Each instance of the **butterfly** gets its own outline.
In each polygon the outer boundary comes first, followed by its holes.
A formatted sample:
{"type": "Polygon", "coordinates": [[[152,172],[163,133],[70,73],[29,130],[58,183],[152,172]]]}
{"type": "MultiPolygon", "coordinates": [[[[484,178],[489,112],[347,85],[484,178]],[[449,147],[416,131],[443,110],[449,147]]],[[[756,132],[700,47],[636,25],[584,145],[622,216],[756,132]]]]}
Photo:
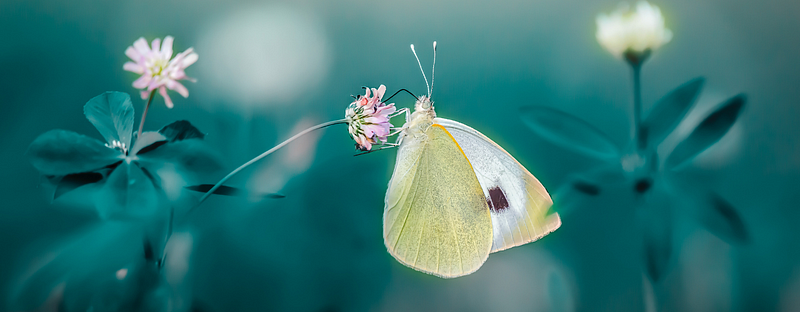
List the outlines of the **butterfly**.
{"type": "MultiPolygon", "coordinates": [[[[552,201],[546,189],[530,172],[505,150],[480,132],[459,122],[437,117],[430,98],[431,88],[423,72],[429,95],[417,98],[413,114],[408,117],[398,137],[396,164],[385,196],[384,223],[384,242],[390,254],[403,264],[416,270],[444,278],[452,278],[471,274],[480,268],[491,253],[528,243],[539,239],[559,228],[562,223],[558,214],[548,212],[552,201]]],[[[412,44],[411,50],[423,70],[412,44]]],[[[436,42],[434,42],[434,71],[435,67],[436,42]]]]}

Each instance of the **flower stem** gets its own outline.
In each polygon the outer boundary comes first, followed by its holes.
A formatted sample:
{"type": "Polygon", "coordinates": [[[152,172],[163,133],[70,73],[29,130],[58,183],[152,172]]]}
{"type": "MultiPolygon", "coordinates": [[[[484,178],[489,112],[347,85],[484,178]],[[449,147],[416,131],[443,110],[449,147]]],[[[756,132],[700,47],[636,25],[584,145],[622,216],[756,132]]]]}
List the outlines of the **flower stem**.
{"type": "Polygon", "coordinates": [[[143,127],[146,116],[150,105],[154,97],[155,93],[157,89],[155,89],[151,91],[151,92],[145,108],[142,115],[138,132],[137,139],[141,137],[143,131],[143,127]]]}
{"type": "Polygon", "coordinates": [[[319,124],[304,130],[298,133],[263,153],[240,166],[231,172],[214,185],[214,186],[201,197],[196,205],[188,211],[190,213],[200,205],[221,186],[228,180],[236,174],[249,166],[274,152],[300,137],[315,130],[321,129],[333,125],[338,124],[347,123],[347,119],[340,119],[319,124]]]}
{"type": "Polygon", "coordinates": [[[629,49],[623,55],[624,58],[632,68],[633,72],[633,78],[634,88],[632,133],[633,145],[637,153],[638,152],[644,150],[647,144],[646,129],[642,129],[641,124],[641,97],[640,78],[641,68],[644,63],[649,57],[653,50],[648,49],[641,51],[637,51],[629,49]]]}
{"type": "Polygon", "coordinates": [[[644,139],[641,135],[642,135],[641,122],[641,88],[640,84],[641,79],[640,77],[641,71],[641,64],[632,64],[633,72],[633,89],[633,120],[632,129],[633,141],[635,145],[636,143],[637,150],[641,150],[645,148],[644,139]]]}

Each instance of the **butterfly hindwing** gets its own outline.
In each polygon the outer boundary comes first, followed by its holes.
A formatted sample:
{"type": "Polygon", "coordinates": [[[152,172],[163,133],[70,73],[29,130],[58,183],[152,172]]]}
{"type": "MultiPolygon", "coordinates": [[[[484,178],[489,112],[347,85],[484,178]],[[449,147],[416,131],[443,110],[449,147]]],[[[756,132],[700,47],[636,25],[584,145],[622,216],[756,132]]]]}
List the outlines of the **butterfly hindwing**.
{"type": "Polygon", "coordinates": [[[547,191],[539,181],[508,153],[490,139],[472,128],[458,122],[442,118],[436,118],[435,123],[442,125],[450,132],[462,149],[469,160],[481,185],[491,213],[493,228],[493,236],[492,253],[537,240],[559,228],[562,221],[557,213],[548,214],[552,201],[547,191]]]}
{"type": "Polygon", "coordinates": [[[479,182],[466,156],[450,133],[441,125],[431,125],[421,137],[407,136],[399,148],[394,171],[385,200],[384,223],[384,239],[389,252],[401,263],[417,270],[442,277],[450,278],[470,274],[479,268],[487,258],[492,246],[492,233],[491,216],[479,182]]]}

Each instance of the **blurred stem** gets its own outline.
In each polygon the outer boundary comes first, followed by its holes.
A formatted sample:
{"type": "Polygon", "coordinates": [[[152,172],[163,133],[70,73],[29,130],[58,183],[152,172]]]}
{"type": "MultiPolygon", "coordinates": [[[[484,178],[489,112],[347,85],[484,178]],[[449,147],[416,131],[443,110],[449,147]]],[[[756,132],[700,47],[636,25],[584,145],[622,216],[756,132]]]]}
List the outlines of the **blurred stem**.
{"type": "Polygon", "coordinates": [[[319,124],[304,130],[298,133],[263,153],[240,166],[231,172],[214,185],[211,189],[202,196],[194,207],[190,209],[188,213],[190,213],[200,205],[221,186],[228,180],[236,174],[249,166],[274,152],[300,137],[313,131],[337,124],[347,123],[347,119],[340,119],[319,124]]]}
{"type": "Polygon", "coordinates": [[[138,132],[137,139],[141,137],[143,129],[144,122],[150,105],[154,97],[156,90],[157,89],[155,89],[151,91],[151,92],[145,108],[143,112],[142,117],[140,121],[140,124],[138,132]]]}
{"type": "Polygon", "coordinates": [[[633,114],[632,135],[633,143],[637,153],[645,149],[646,143],[646,138],[643,134],[643,130],[641,126],[641,97],[640,78],[641,68],[643,64],[649,57],[652,51],[649,49],[642,51],[636,51],[630,49],[624,52],[623,57],[631,66],[633,70],[634,95],[633,104],[633,114]]]}
{"type": "Polygon", "coordinates": [[[643,138],[640,138],[641,132],[641,88],[640,84],[641,78],[640,76],[641,72],[641,64],[632,64],[633,70],[634,95],[633,107],[633,141],[636,145],[638,150],[640,150],[644,148],[641,143],[643,138]]]}

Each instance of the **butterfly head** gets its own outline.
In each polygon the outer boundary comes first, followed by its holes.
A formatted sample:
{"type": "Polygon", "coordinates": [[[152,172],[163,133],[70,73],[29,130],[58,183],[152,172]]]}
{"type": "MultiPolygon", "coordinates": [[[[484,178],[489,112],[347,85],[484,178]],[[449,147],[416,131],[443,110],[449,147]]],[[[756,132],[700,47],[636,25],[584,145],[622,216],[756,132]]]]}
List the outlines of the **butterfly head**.
{"type": "Polygon", "coordinates": [[[415,103],[415,111],[421,111],[425,110],[426,111],[428,110],[433,111],[433,103],[428,96],[420,96],[416,102],[415,103]]]}
{"type": "Polygon", "coordinates": [[[433,105],[429,97],[425,96],[420,96],[415,104],[415,109],[411,116],[411,118],[406,126],[411,129],[419,128],[417,129],[422,132],[434,123],[434,119],[436,118],[436,114],[434,110],[433,105]]]}

